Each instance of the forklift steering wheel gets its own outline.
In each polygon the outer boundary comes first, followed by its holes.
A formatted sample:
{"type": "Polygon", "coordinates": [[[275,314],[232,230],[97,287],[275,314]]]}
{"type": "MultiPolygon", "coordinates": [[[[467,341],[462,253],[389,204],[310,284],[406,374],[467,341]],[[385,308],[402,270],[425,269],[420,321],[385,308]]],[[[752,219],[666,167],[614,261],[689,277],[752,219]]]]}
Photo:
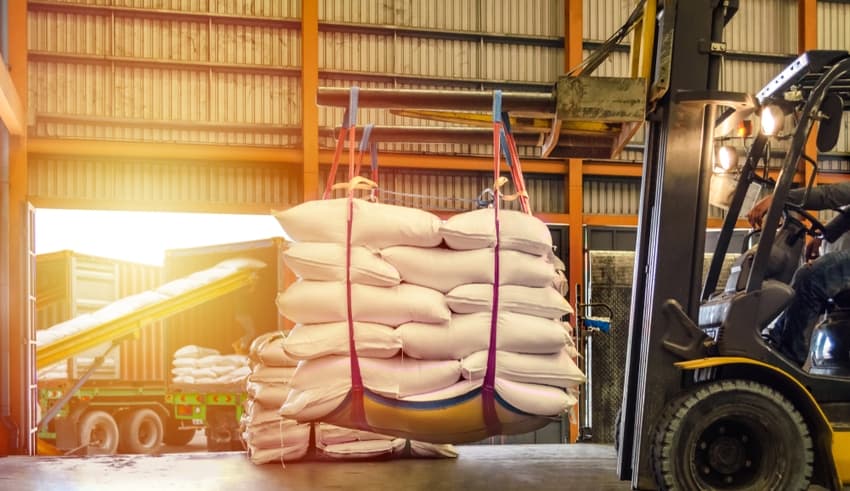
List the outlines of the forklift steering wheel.
{"type": "Polygon", "coordinates": [[[786,217],[790,211],[797,213],[810,222],[810,226],[806,228],[808,234],[814,237],[822,237],[826,228],[821,221],[807,210],[796,204],[786,203],[784,209],[786,217]]]}

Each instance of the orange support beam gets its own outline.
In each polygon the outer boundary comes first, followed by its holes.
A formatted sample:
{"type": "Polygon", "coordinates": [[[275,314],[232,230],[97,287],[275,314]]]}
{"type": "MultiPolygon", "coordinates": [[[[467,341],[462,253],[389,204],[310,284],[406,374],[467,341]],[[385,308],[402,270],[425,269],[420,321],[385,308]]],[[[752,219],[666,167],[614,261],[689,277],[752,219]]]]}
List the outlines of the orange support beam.
{"type": "MultiPolygon", "coordinates": [[[[816,0],[798,0],[798,52],[802,53],[806,51],[817,49],[817,9],[816,0]]],[[[817,160],[817,151],[816,142],[817,126],[811,133],[805,147],[805,154],[816,160],[817,160]]],[[[808,182],[813,174],[813,169],[811,165],[800,164],[804,166],[804,182],[808,182]]]]}
{"type": "MultiPolygon", "coordinates": [[[[581,160],[575,159],[568,159],[569,172],[565,179],[565,190],[567,194],[567,214],[569,218],[569,254],[567,278],[572,292],[577,285],[584,290],[583,204],[583,164],[581,160]]],[[[583,56],[583,0],[565,0],[564,7],[565,22],[564,49],[564,67],[566,71],[580,63],[583,56]]],[[[578,408],[574,407],[570,416],[570,442],[577,442],[579,430],[579,418],[578,408]]],[[[576,301],[573,295],[571,302],[576,301]]]]}
{"type": "Polygon", "coordinates": [[[304,202],[318,198],[319,148],[318,107],[315,100],[318,89],[318,52],[319,48],[318,35],[318,2],[307,0],[302,0],[302,91],[302,133],[303,165],[302,194],[304,202]]]}
{"type": "MultiPolygon", "coordinates": [[[[20,369],[28,362],[27,349],[31,343],[29,322],[27,311],[29,280],[27,273],[28,254],[27,245],[31,232],[28,227],[26,130],[16,135],[10,135],[9,140],[9,236],[0,236],[0,241],[4,241],[0,248],[7,248],[9,255],[9,282],[3,294],[8,294],[8,318],[9,334],[9,353],[0,353],[0,357],[8,356],[10,371],[10,409],[12,422],[17,426],[15,440],[10,446],[4,425],[0,424],[0,455],[33,453],[28,436],[29,409],[27,405],[27,391],[30,378],[26,372],[20,369]]],[[[27,0],[9,0],[7,4],[8,26],[15,26],[8,30],[8,54],[9,74],[21,108],[27,108],[27,0]]]]}

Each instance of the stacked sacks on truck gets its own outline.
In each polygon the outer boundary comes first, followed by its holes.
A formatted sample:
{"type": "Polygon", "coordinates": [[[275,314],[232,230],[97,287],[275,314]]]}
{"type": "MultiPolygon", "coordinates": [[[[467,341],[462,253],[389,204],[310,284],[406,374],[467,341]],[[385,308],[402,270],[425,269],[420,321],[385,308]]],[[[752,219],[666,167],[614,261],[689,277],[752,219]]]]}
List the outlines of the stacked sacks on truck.
{"type": "Polygon", "coordinates": [[[175,351],[172,363],[172,383],[187,388],[194,386],[221,386],[228,388],[242,385],[250,372],[247,356],[237,354],[221,355],[218,350],[194,345],[186,345],[175,351]]]}
{"type": "Polygon", "coordinates": [[[536,430],[575,404],[575,387],[585,379],[573,362],[574,351],[568,325],[556,320],[572,310],[553,285],[560,276],[552,259],[551,237],[545,224],[526,214],[503,212],[500,288],[503,299],[497,310],[497,348],[506,352],[497,368],[496,384],[498,425],[486,424],[481,394],[481,351],[486,369],[490,334],[495,252],[495,234],[492,211],[483,210],[459,215],[443,224],[437,216],[424,211],[354,199],[351,204],[351,226],[347,227],[348,199],[308,202],[275,215],[286,233],[296,241],[283,258],[300,279],[278,297],[279,312],[297,324],[283,345],[289,354],[302,360],[280,414],[302,421],[317,421],[434,443],[473,442],[497,433],[512,434],[536,430]],[[363,384],[362,415],[356,407],[358,395],[351,388],[357,370],[363,384]],[[355,364],[349,355],[351,331],[358,356],[355,364]]]}

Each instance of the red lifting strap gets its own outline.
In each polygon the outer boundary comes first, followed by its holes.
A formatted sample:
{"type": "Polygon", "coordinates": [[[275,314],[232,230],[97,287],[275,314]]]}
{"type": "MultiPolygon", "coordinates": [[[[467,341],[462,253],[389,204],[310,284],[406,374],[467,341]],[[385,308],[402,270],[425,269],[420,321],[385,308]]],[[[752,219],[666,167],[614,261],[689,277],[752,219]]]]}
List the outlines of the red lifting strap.
{"type": "Polygon", "coordinates": [[[351,245],[353,222],[353,186],[348,190],[348,205],[346,239],[346,293],[349,346],[351,378],[351,417],[362,428],[366,428],[366,422],[364,404],[364,389],[358,355],[356,349],[352,304],[351,261],[351,245]]]}
{"type": "Polygon", "coordinates": [[[493,162],[494,184],[494,223],[495,229],[493,298],[492,303],[490,333],[488,352],[487,367],[482,388],[482,402],[485,424],[489,434],[501,434],[501,425],[496,410],[496,399],[495,386],[499,297],[500,271],[500,252],[499,187],[495,184],[499,180],[500,162],[500,136],[503,124],[499,121],[494,121],[493,133],[494,157],[493,162]]]}

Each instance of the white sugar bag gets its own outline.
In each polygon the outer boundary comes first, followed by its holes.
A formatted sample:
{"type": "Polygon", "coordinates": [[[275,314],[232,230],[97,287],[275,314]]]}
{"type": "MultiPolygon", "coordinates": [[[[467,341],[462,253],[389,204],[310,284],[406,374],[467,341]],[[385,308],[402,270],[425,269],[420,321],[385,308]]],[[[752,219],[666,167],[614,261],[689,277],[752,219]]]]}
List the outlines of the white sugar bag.
{"type": "Polygon", "coordinates": [[[295,367],[278,367],[266,366],[261,364],[256,366],[249,377],[249,382],[268,382],[289,383],[295,371],[295,367]]]}
{"type": "Polygon", "coordinates": [[[289,383],[273,382],[247,382],[246,387],[247,394],[265,407],[279,407],[285,402],[286,398],[290,391],[289,383]]]}
{"type": "MultiPolygon", "coordinates": [[[[344,244],[338,243],[306,242],[299,242],[291,245],[283,254],[283,259],[287,266],[298,276],[304,279],[322,281],[345,281],[346,275],[346,248],[344,244]]],[[[363,246],[354,246],[351,250],[351,282],[359,284],[365,284],[375,286],[393,286],[399,284],[401,280],[399,273],[396,268],[381,258],[376,251],[363,246]]]]}
{"type": "MultiPolygon", "coordinates": [[[[418,323],[405,323],[396,330],[402,341],[405,354],[416,358],[431,359],[459,359],[481,350],[486,350],[490,343],[491,312],[481,312],[469,314],[453,314],[451,322],[441,325],[418,323]]],[[[497,327],[498,331],[497,342],[498,349],[516,352],[531,353],[557,353],[568,343],[568,335],[561,322],[549,319],[503,311],[499,313],[497,327]]]]}
{"type": "Polygon", "coordinates": [[[174,367],[179,368],[197,368],[198,366],[196,358],[175,358],[172,363],[174,367]]]}
{"type": "Polygon", "coordinates": [[[250,429],[243,432],[242,436],[246,443],[256,449],[279,448],[299,445],[309,441],[310,428],[308,424],[300,424],[291,420],[282,420],[275,422],[270,422],[255,426],[250,429]]]}
{"type": "Polygon", "coordinates": [[[244,382],[251,374],[251,369],[247,366],[244,366],[236,368],[230,372],[220,377],[220,380],[224,383],[228,384],[244,382]]]}
{"type": "Polygon", "coordinates": [[[355,441],[324,446],[320,449],[323,455],[333,458],[346,459],[368,458],[389,455],[401,454],[405,448],[406,440],[402,438],[397,438],[390,440],[379,440],[355,441]]]}
{"type": "MultiPolygon", "coordinates": [[[[355,199],[351,243],[355,245],[365,245],[380,248],[396,245],[411,245],[425,247],[433,247],[439,245],[442,240],[440,232],[440,218],[433,214],[419,209],[370,202],[360,199],[355,199]]],[[[274,215],[288,236],[297,242],[325,242],[346,243],[346,222],[348,210],[348,198],[337,199],[309,201],[283,211],[274,212],[274,215]]]]}
{"type": "Polygon", "coordinates": [[[219,351],[211,348],[208,348],[195,345],[186,345],[175,351],[174,358],[202,358],[213,355],[220,355],[219,351]]]}
{"type": "MultiPolygon", "coordinates": [[[[500,223],[500,248],[520,251],[536,255],[548,255],[552,249],[552,241],[551,234],[546,224],[537,218],[518,211],[499,209],[500,223]]],[[[449,248],[462,250],[495,247],[495,234],[494,209],[488,208],[457,214],[448,219],[442,226],[440,231],[449,248]]]]}
{"type": "Polygon", "coordinates": [[[436,444],[414,440],[410,440],[410,451],[412,456],[424,458],[457,458],[459,454],[455,446],[451,444],[436,444]]]}
{"type": "MultiPolygon", "coordinates": [[[[585,376],[565,350],[555,354],[543,355],[512,353],[505,351],[498,351],[496,358],[496,375],[501,378],[514,381],[554,386],[566,388],[585,382],[585,376]]],[[[479,351],[461,360],[464,379],[483,379],[486,372],[488,355],[487,351],[479,351]]]]}
{"type": "Polygon", "coordinates": [[[315,427],[316,442],[317,446],[324,446],[349,442],[356,441],[385,440],[391,440],[396,437],[365,431],[347,428],[342,427],[325,423],[317,423],[315,427]]]}
{"type": "MultiPolygon", "coordinates": [[[[306,455],[309,448],[309,436],[305,439],[297,440],[290,444],[282,447],[272,448],[259,448],[252,445],[248,445],[247,454],[252,463],[258,465],[275,462],[288,461],[292,461],[301,459],[306,455]]],[[[309,425],[303,425],[308,427],[308,436],[309,434],[309,425]]]]}
{"type": "Polygon", "coordinates": [[[282,332],[272,332],[261,335],[252,342],[249,350],[251,357],[267,366],[278,367],[297,367],[298,361],[286,355],[283,346],[284,340],[284,336],[282,332]]]}
{"type": "MultiPolygon", "coordinates": [[[[512,285],[502,285],[499,290],[499,311],[506,310],[512,312],[554,319],[574,312],[568,301],[552,287],[536,288],[512,285]]],[[[493,290],[492,284],[477,283],[462,285],[446,294],[446,300],[451,310],[457,313],[490,312],[492,308],[493,290]]]]}
{"type": "MultiPolygon", "coordinates": [[[[468,250],[458,250],[439,248],[422,248],[406,246],[398,246],[382,249],[380,255],[396,268],[405,282],[416,284],[435,289],[445,293],[460,285],[471,283],[493,283],[495,251],[491,248],[468,250]]],[[[504,285],[510,284],[534,287],[551,286],[557,277],[554,265],[541,256],[510,250],[502,250],[500,254],[500,283],[504,285]]]]}
{"type": "Polygon", "coordinates": [[[247,403],[243,416],[243,420],[249,428],[260,426],[272,422],[279,423],[282,419],[278,412],[279,406],[266,406],[251,398],[247,403]]]}
{"type": "Polygon", "coordinates": [[[229,367],[233,369],[243,366],[247,366],[248,362],[247,356],[239,355],[210,355],[197,359],[197,366],[202,368],[225,367],[229,367]]]}
{"type": "MultiPolygon", "coordinates": [[[[396,398],[414,394],[433,391],[454,384],[460,378],[460,362],[456,360],[420,360],[409,358],[396,357],[388,359],[359,358],[360,368],[364,386],[374,392],[392,398],[396,398]]],[[[301,361],[291,382],[291,387],[296,390],[312,389],[323,386],[344,384],[350,387],[350,357],[333,355],[317,359],[301,361]]]]}
{"type": "Polygon", "coordinates": [[[325,385],[308,389],[291,390],[285,402],[280,408],[279,415],[285,418],[294,419],[301,421],[312,421],[326,416],[338,407],[349,393],[351,386],[350,382],[339,380],[334,380],[325,385]]]}
{"type": "MultiPolygon", "coordinates": [[[[440,323],[449,320],[450,312],[443,294],[435,290],[419,286],[404,283],[397,286],[384,288],[365,285],[351,285],[353,320],[396,326],[411,321],[440,323]]],[[[346,287],[344,282],[322,282],[299,280],[277,296],[277,307],[281,314],[296,323],[311,324],[334,322],[347,320],[346,287]]]]}
{"type": "MultiPolygon", "coordinates": [[[[284,342],[284,348],[289,356],[296,359],[314,359],[329,355],[349,355],[349,343],[348,322],[342,322],[315,324],[297,324],[290,332],[284,342]]],[[[401,336],[392,327],[380,324],[362,322],[356,321],[354,327],[357,353],[361,356],[375,358],[390,358],[397,355],[402,346],[401,336]]]]}

